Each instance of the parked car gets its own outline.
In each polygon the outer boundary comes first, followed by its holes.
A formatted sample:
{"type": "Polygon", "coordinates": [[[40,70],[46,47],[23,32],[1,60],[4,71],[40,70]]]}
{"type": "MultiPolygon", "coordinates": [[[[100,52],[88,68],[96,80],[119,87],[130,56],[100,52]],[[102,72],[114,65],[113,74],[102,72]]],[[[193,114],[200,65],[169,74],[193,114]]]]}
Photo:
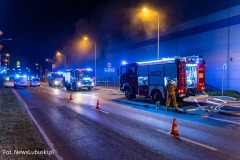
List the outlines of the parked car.
{"type": "Polygon", "coordinates": [[[21,87],[27,88],[28,84],[27,81],[27,77],[25,76],[16,76],[14,79],[14,88],[21,87]]]}
{"type": "Polygon", "coordinates": [[[30,80],[30,86],[34,87],[35,86],[41,87],[40,86],[40,79],[38,78],[34,78],[30,80]]]}

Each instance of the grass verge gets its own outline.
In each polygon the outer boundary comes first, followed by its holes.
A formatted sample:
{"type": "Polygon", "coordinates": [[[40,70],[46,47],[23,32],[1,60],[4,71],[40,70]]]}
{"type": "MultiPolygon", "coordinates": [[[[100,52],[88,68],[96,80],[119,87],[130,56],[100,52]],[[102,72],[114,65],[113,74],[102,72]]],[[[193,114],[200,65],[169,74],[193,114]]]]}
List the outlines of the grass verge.
{"type": "MultiPolygon", "coordinates": [[[[223,94],[224,96],[228,96],[233,97],[239,99],[240,97],[240,93],[236,91],[232,90],[224,90],[223,94]]],[[[208,92],[206,93],[210,96],[222,96],[222,92],[208,92]]]]}
{"type": "Polygon", "coordinates": [[[37,129],[33,123],[28,116],[26,111],[20,104],[11,89],[5,88],[4,95],[0,95],[0,159],[19,159],[23,160],[36,159],[40,160],[42,159],[47,160],[52,158],[47,154],[49,150],[43,141],[37,129]]]}

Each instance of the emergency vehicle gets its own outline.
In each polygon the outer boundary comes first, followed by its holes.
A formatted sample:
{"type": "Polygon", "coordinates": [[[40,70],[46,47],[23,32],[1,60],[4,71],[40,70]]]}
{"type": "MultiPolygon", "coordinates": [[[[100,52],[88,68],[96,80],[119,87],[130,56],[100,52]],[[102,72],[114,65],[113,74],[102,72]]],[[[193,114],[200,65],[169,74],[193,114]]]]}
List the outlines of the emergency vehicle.
{"type": "Polygon", "coordinates": [[[63,78],[63,73],[61,72],[52,72],[48,74],[48,82],[49,86],[56,87],[61,87],[62,86],[62,82],[64,77],[63,78]]]}
{"type": "Polygon", "coordinates": [[[127,99],[136,98],[136,94],[137,95],[148,97],[152,97],[153,101],[162,101],[167,98],[167,93],[166,86],[168,80],[171,80],[177,84],[177,88],[176,93],[178,99],[183,100],[184,97],[193,96],[197,96],[201,93],[204,93],[205,87],[205,62],[202,57],[196,56],[187,56],[189,57],[184,57],[164,58],[160,60],[149,61],[143,62],[137,62],[125,64],[120,66],[120,90],[124,92],[127,99]]]}
{"type": "Polygon", "coordinates": [[[63,71],[64,80],[63,82],[67,89],[68,90],[78,90],[86,88],[86,89],[91,90],[92,90],[95,85],[94,83],[95,81],[94,71],[92,69],[88,68],[84,68],[82,69],[68,70],[64,72],[63,71]]]}

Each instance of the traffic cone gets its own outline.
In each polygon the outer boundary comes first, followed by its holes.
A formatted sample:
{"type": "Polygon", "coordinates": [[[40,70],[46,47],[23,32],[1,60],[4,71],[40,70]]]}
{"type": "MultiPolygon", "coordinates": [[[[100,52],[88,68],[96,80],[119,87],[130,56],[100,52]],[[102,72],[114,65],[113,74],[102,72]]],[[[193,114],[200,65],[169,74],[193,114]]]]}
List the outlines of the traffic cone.
{"type": "Polygon", "coordinates": [[[96,109],[100,109],[99,99],[98,101],[97,99],[96,109]]]}
{"type": "Polygon", "coordinates": [[[70,93],[70,97],[69,100],[73,100],[72,95],[72,93],[70,93]]]}
{"type": "Polygon", "coordinates": [[[179,136],[177,125],[176,120],[176,118],[174,118],[172,126],[172,129],[170,133],[171,134],[175,136],[179,136]]]}

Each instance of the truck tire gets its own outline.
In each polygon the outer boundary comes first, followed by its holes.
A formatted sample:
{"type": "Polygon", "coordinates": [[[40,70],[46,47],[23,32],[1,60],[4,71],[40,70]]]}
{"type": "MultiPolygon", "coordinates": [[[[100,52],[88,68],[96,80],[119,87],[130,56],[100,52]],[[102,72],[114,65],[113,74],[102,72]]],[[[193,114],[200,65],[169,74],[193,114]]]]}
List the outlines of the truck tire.
{"type": "Polygon", "coordinates": [[[132,95],[129,87],[128,86],[125,90],[125,97],[128,99],[132,99],[132,95]]]}
{"type": "Polygon", "coordinates": [[[152,95],[152,99],[154,102],[161,101],[159,102],[163,101],[162,95],[160,91],[154,91],[152,95]]]}
{"type": "Polygon", "coordinates": [[[88,90],[92,90],[93,87],[88,87],[88,90]]]}

